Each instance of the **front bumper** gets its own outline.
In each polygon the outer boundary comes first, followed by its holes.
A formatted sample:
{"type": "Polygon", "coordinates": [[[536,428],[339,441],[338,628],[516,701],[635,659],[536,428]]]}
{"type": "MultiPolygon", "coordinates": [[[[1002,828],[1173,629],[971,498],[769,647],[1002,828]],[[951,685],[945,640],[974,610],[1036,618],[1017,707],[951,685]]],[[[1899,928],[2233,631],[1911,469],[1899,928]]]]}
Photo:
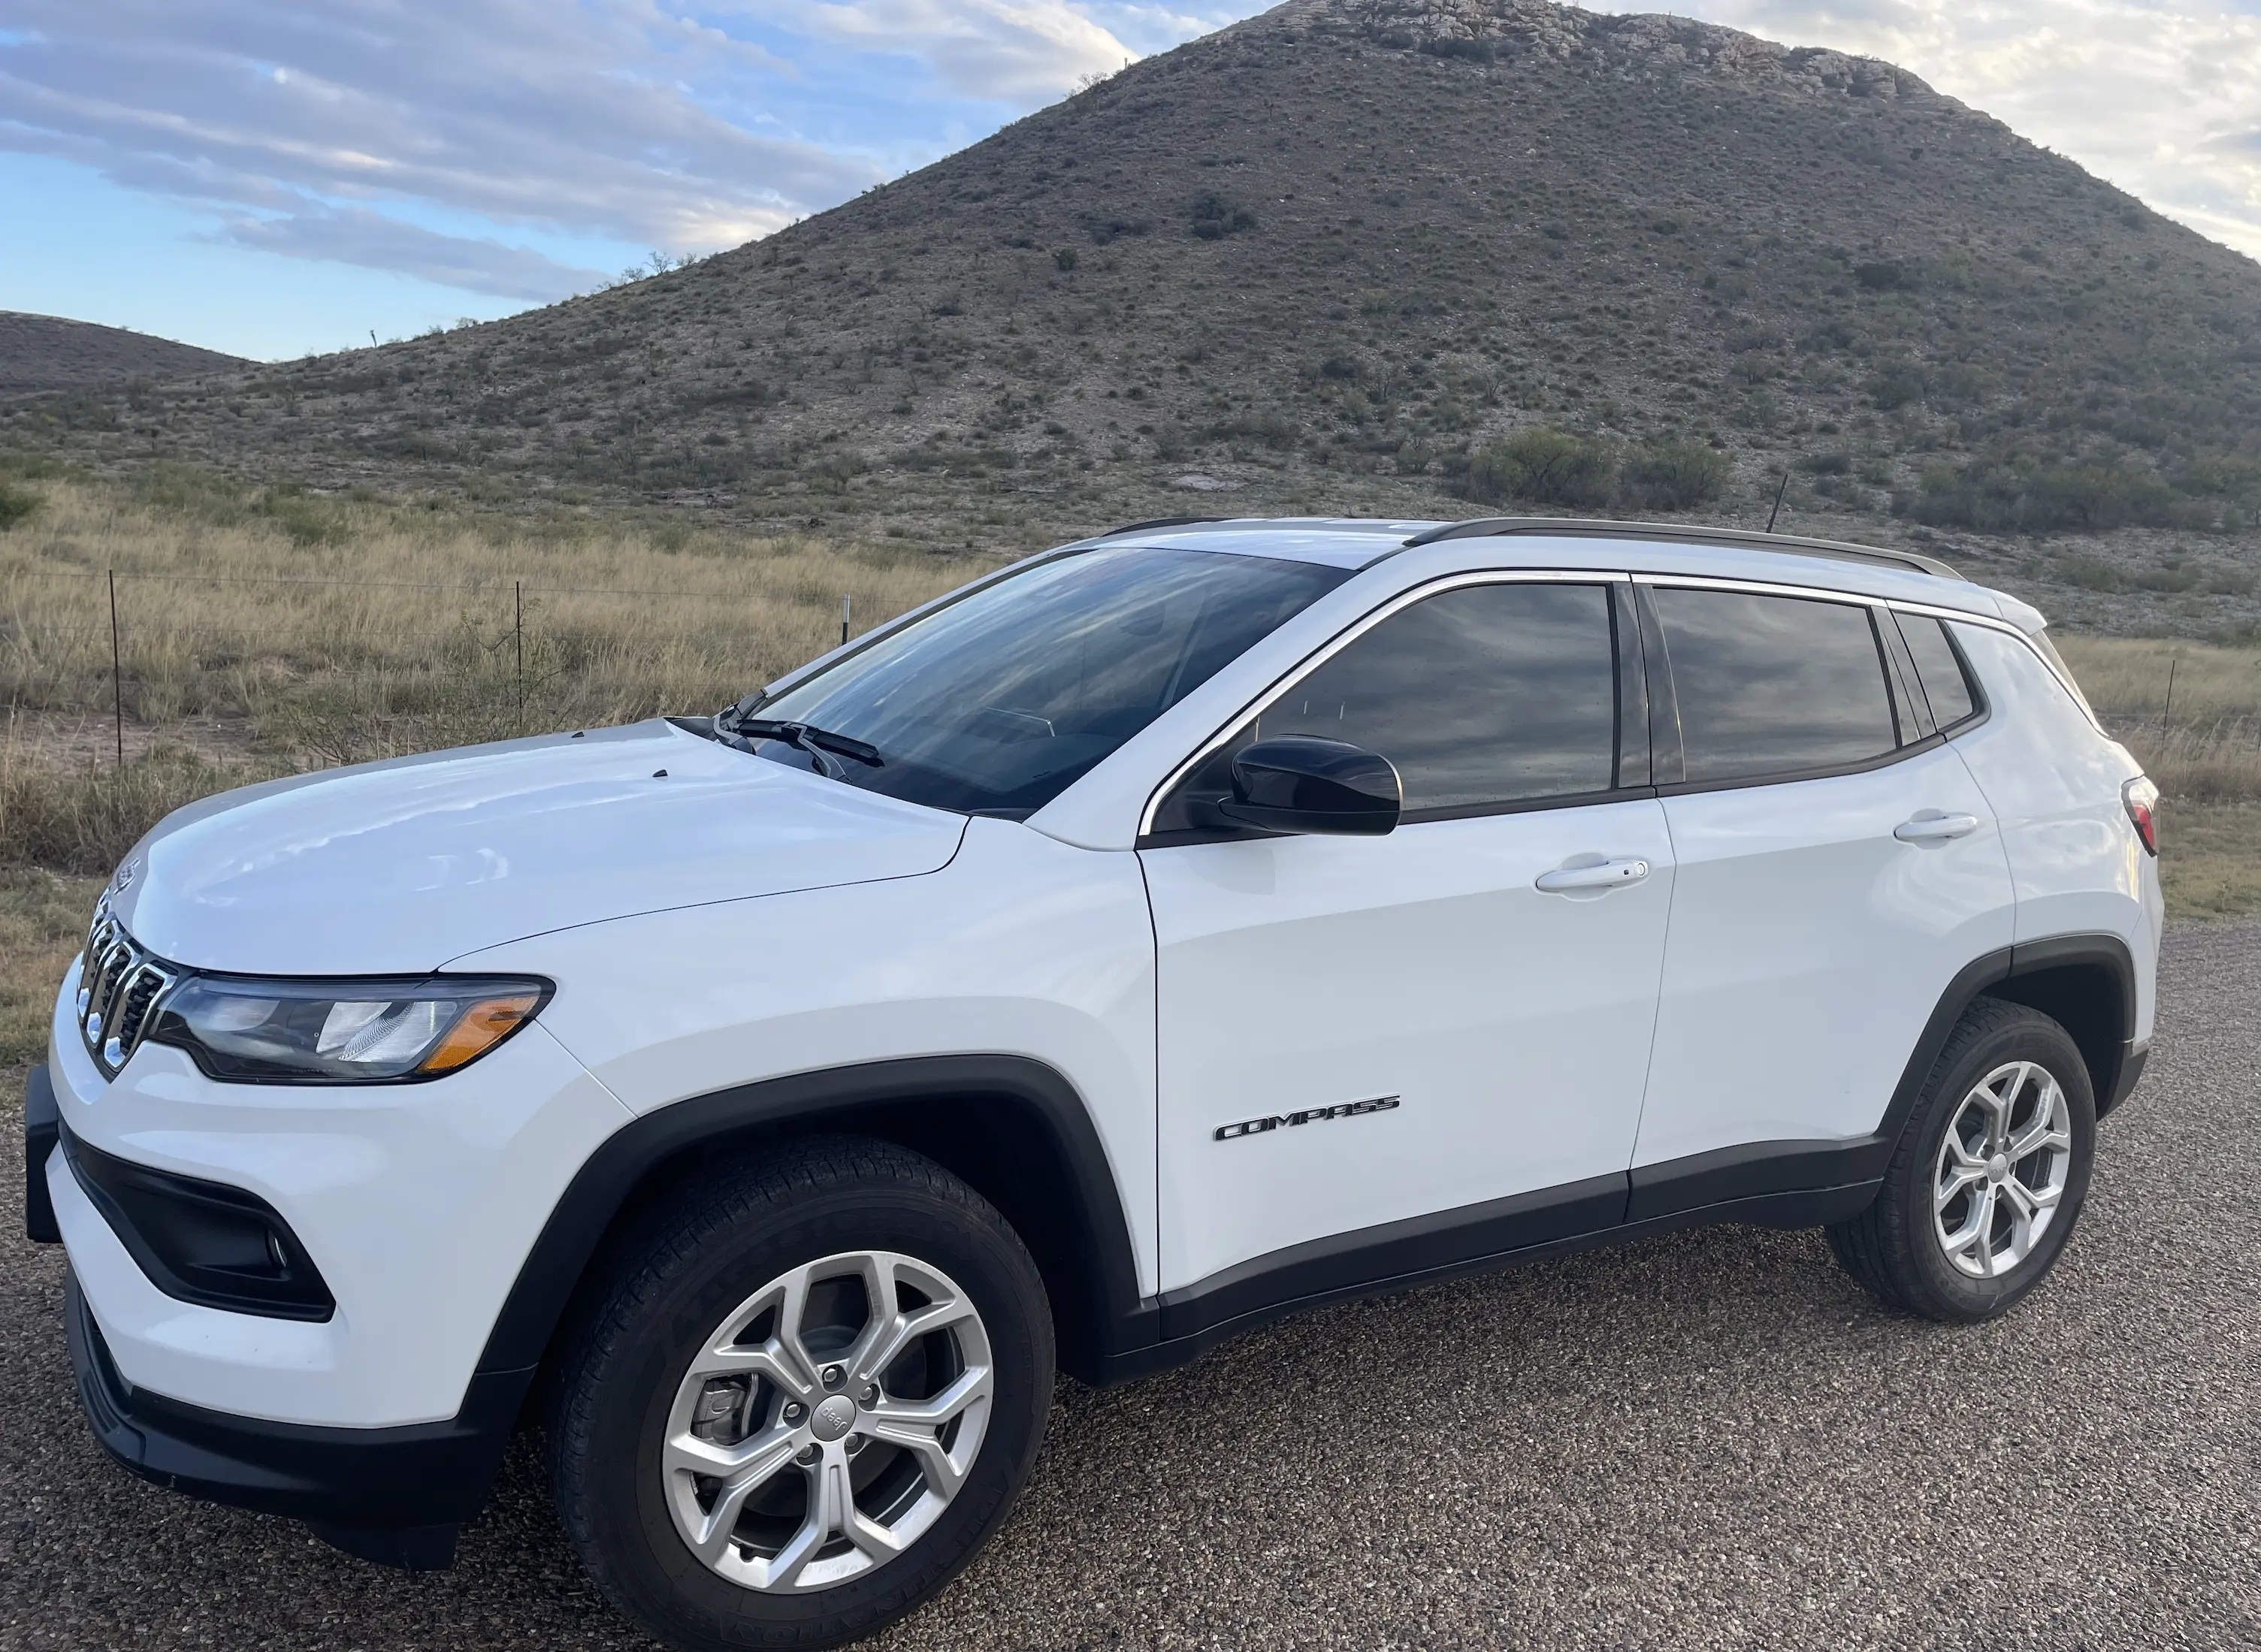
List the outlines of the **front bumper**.
{"type": "Polygon", "coordinates": [[[119,1463],[144,1480],[223,1504],[305,1520],[326,1540],[365,1558],[418,1570],[445,1566],[452,1557],[456,1529],[482,1505],[510,1436],[525,1374],[483,1375],[473,1379],[462,1412],[449,1421],[379,1429],[333,1428],[263,1421],[185,1405],[132,1385],[120,1376],[74,1273],[67,1276],[65,1312],[68,1338],[82,1404],[99,1441],[119,1463]]]}
{"type": "Polygon", "coordinates": [[[335,1303],[321,1319],[232,1310],[145,1267],[55,1149],[38,1169],[81,1291],[120,1377],[135,1390],[213,1412],[284,1424],[368,1430],[446,1422],[463,1411],[505,1300],[563,1191],[592,1153],[632,1116],[538,1024],[458,1075],[418,1085],[320,1088],[214,1083],[169,1046],[143,1045],[114,1080],[105,1081],[88,1056],[68,1010],[75,981],[67,978],[56,1009],[47,1069],[61,1133],[123,1163],[240,1191],[266,1206],[300,1245],[335,1303]]]}

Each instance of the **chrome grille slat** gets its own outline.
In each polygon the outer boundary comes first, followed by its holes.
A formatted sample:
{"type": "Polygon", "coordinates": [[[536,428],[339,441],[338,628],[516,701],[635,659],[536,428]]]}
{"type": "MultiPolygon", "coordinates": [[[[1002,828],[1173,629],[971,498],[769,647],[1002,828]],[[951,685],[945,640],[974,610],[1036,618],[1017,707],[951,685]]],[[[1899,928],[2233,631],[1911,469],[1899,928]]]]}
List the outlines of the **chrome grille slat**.
{"type": "Polygon", "coordinates": [[[83,1040],[90,1055],[106,1076],[114,1077],[154,1023],[156,1010],[179,975],[136,943],[110,912],[106,898],[94,914],[83,958],[77,1010],[83,1040]]]}

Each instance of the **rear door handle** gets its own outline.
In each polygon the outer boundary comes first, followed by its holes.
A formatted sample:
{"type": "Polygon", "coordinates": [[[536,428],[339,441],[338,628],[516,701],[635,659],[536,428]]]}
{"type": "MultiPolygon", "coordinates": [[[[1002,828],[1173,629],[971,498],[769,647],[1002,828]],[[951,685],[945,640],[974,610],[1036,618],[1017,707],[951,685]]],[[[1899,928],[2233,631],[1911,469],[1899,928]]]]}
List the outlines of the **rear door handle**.
{"type": "Polygon", "coordinates": [[[1535,881],[1535,888],[1543,892],[1561,892],[1575,890],[1613,888],[1638,883],[1650,876],[1650,863],[1645,859],[1633,858],[1602,861],[1593,864],[1563,867],[1541,874],[1535,881]]]}
{"type": "Polygon", "coordinates": [[[1892,834],[1901,841],[1916,842],[1958,838],[1974,832],[1980,823],[1977,817],[1968,814],[1949,814],[1926,810],[1895,827],[1892,834]]]}

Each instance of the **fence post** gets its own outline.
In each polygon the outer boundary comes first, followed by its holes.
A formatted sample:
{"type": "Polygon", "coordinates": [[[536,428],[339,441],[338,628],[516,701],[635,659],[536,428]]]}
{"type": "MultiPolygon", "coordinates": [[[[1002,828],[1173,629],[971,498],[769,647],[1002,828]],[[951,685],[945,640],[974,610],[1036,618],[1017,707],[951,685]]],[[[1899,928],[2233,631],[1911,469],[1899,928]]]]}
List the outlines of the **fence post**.
{"type": "Polygon", "coordinates": [[[514,679],[516,706],[522,724],[525,708],[524,690],[522,580],[513,580],[514,679]]]}
{"type": "Polygon", "coordinates": [[[2178,656],[2171,656],[2169,676],[2160,725],[2160,737],[2163,743],[2166,740],[2171,711],[2172,697],[2178,656]]]}
{"type": "Polygon", "coordinates": [[[122,771],[123,762],[122,703],[122,658],[120,647],[114,568],[107,575],[111,627],[113,649],[113,705],[117,768],[122,771]]]}

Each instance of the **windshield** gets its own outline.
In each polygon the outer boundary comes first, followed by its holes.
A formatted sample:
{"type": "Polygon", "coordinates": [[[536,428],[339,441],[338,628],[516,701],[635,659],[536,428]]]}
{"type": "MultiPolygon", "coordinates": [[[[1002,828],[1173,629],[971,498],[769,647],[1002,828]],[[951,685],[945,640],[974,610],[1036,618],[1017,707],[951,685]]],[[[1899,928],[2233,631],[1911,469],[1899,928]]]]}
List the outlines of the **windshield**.
{"type": "Polygon", "coordinates": [[[1124,547],[1095,548],[1037,565],[958,600],[746,712],[750,719],[801,724],[876,747],[879,764],[838,764],[843,782],[938,808],[1020,817],[1040,807],[1231,660],[1348,576],[1344,569],[1232,554],[1124,547]]]}

